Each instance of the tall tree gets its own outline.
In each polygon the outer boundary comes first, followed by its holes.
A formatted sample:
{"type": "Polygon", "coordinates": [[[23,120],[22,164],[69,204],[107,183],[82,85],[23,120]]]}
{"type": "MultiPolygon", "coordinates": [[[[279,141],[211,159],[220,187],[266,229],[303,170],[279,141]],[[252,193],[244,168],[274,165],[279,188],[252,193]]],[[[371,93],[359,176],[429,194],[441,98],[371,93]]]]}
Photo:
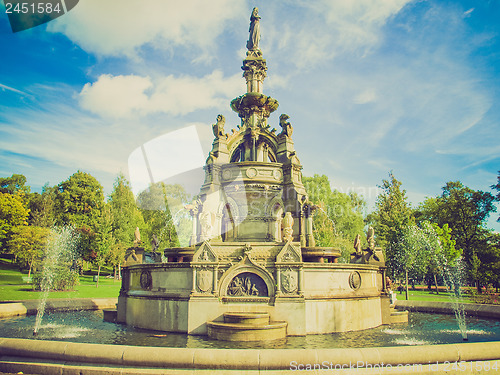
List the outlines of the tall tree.
{"type": "Polygon", "coordinates": [[[29,212],[23,204],[22,198],[17,194],[4,193],[0,192],[0,246],[3,252],[7,250],[7,243],[11,238],[14,227],[27,225],[27,221],[29,212]]]}
{"type": "Polygon", "coordinates": [[[104,200],[103,189],[100,183],[91,175],[84,172],[78,171],[67,180],[62,182],[58,185],[55,199],[56,201],[56,221],[58,225],[65,225],[72,224],[77,227],[88,226],[94,229],[104,205],[104,200]]]}
{"type": "Polygon", "coordinates": [[[363,232],[364,225],[362,210],[365,204],[364,199],[355,193],[347,194],[331,188],[330,182],[327,176],[324,175],[320,176],[316,174],[312,177],[303,177],[303,182],[311,202],[318,206],[318,213],[315,214],[313,223],[316,230],[318,245],[327,246],[332,246],[331,241],[335,241],[333,236],[341,237],[353,241],[356,235],[363,232]]]}
{"type": "Polygon", "coordinates": [[[29,221],[30,225],[45,227],[52,227],[55,223],[55,198],[57,187],[50,187],[46,184],[43,188],[41,194],[37,193],[30,194],[29,203],[30,214],[29,221]]]}
{"type": "Polygon", "coordinates": [[[0,178],[0,192],[4,193],[13,194],[17,192],[21,192],[25,194],[29,194],[30,190],[29,186],[25,185],[27,180],[25,176],[21,174],[14,174],[10,177],[0,178]]]}
{"type": "Polygon", "coordinates": [[[373,224],[378,244],[385,249],[386,261],[389,267],[393,268],[397,268],[397,262],[396,255],[398,254],[393,253],[394,245],[398,242],[402,235],[405,228],[414,224],[414,219],[410,205],[407,201],[406,190],[401,188],[402,184],[390,171],[388,180],[383,180],[380,187],[382,191],[377,198],[375,211],[367,218],[373,224]]]}
{"type": "Polygon", "coordinates": [[[28,265],[28,276],[30,278],[33,267],[40,263],[45,249],[47,238],[50,232],[49,228],[33,226],[18,226],[13,229],[11,238],[8,242],[9,251],[16,256],[17,261],[28,265]]]}
{"type": "Polygon", "coordinates": [[[119,174],[115,181],[113,191],[110,196],[109,203],[112,220],[112,227],[111,227],[113,242],[108,253],[108,261],[113,265],[115,272],[115,277],[120,275],[119,268],[124,261],[126,250],[132,245],[134,238],[134,232],[136,227],[140,228],[141,233],[148,232],[141,212],[138,208],[130,184],[122,174],[119,174]]]}
{"type": "Polygon", "coordinates": [[[488,236],[488,232],[485,227],[485,223],[491,212],[496,210],[494,205],[495,197],[488,192],[476,191],[465,186],[459,181],[449,182],[444,186],[442,195],[436,198],[429,198],[422,203],[418,209],[418,215],[419,219],[425,219],[436,223],[442,228],[446,223],[451,229],[452,236],[456,243],[456,248],[460,249],[463,253],[464,260],[469,271],[469,278],[479,284],[480,254],[484,249],[486,239],[488,236]]]}
{"type": "Polygon", "coordinates": [[[140,211],[137,207],[135,199],[130,184],[121,173],[115,180],[113,192],[111,193],[109,201],[112,217],[112,234],[116,243],[128,247],[132,245],[134,238],[134,232],[137,226],[140,228],[141,232],[146,229],[145,227],[144,220],[140,211]]]}
{"type": "Polygon", "coordinates": [[[92,255],[95,255],[95,246],[96,234],[98,229],[103,208],[105,203],[102,186],[94,177],[84,172],[78,171],[67,180],[62,182],[57,186],[57,190],[55,196],[55,209],[56,225],[62,226],[67,225],[73,225],[79,233],[79,239],[78,248],[80,256],[86,260],[92,260],[92,255]]]}
{"type": "Polygon", "coordinates": [[[95,237],[94,256],[94,260],[98,267],[97,281],[96,286],[97,288],[99,285],[99,280],[100,276],[101,268],[109,258],[110,251],[113,245],[112,230],[112,226],[113,222],[110,205],[107,202],[104,206],[101,214],[99,218],[99,224],[97,228],[95,237]]]}
{"type": "MultiPolygon", "coordinates": [[[[499,201],[500,201],[500,171],[498,171],[498,175],[499,174],[497,178],[498,181],[496,185],[493,185],[490,187],[498,192],[496,196],[496,200],[499,201]]],[[[498,221],[500,222],[500,214],[497,220],[498,221]]]]}
{"type": "Polygon", "coordinates": [[[188,194],[180,184],[169,185],[161,183],[150,184],[149,188],[140,193],[137,199],[137,204],[144,218],[147,228],[146,238],[150,241],[154,235],[158,238],[160,248],[175,246],[188,243],[191,226],[187,211],[183,209],[184,205],[188,203],[190,198],[188,194]]]}

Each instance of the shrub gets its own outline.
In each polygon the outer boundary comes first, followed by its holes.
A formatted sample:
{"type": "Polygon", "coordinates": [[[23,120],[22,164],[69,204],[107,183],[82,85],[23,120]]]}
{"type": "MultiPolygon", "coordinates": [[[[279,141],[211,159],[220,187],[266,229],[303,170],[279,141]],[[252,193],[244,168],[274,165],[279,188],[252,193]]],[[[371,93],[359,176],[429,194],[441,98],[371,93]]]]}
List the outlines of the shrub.
{"type": "Polygon", "coordinates": [[[467,292],[472,302],[480,304],[500,304],[500,296],[494,293],[492,288],[486,288],[486,290],[482,293],[478,293],[478,291],[474,288],[472,288],[467,292]]]}
{"type": "Polygon", "coordinates": [[[66,269],[62,269],[50,278],[46,277],[44,281],[44,275],[41,273],[36,274],[33,278],[33,282],[32,284],[34,290],[41,290],[45,289],[53,291],[62,291],[73,290],[79,282],[79,278],[78,274],[74,270],[66,269]],[[46,282],[46,288],[43,288],[43,283],[46,282]]]}

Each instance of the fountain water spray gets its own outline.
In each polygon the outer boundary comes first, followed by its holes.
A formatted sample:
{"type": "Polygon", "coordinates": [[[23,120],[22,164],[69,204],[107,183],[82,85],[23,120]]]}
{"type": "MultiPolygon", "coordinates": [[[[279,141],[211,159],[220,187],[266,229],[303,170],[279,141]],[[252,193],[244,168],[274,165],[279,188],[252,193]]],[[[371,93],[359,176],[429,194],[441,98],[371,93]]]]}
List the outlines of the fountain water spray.
{"type": "Polygon", "coordinates": [[[421,228],[417,226],[412,226],[408,227],[401,240],[396,244],[395,249],[398,256],[396,260],[400,268],[411,269],[421,274],[428,266],[425,260],[430,260],[432,268],[440,273],[447,288],[450,291],[449,296],[462,337],[464,341],[468,341],[464,307],[460,300],[460,289],[463,271],[463,264],[460,258],[449,261],[450,255],[446,256],[445,251],[433,226],[427,222],[423,222],[421,228]]]}
{"type": "Polygon", "coordinates": [[[59,272],[63,269],[68,269],[72,267],[74,263],[76,252],[76,244],[78,237],[73,227],[68,226],[66,227],[56,227],[52,228],[45,250],[45,257],[42,266],[42,276],[40,286],[42,293],[37,311],[35,326],[33,332],[33,336],[37,336],[44,315],[47,300],[50,290],[54,288],[54,282],[59,272]]]}

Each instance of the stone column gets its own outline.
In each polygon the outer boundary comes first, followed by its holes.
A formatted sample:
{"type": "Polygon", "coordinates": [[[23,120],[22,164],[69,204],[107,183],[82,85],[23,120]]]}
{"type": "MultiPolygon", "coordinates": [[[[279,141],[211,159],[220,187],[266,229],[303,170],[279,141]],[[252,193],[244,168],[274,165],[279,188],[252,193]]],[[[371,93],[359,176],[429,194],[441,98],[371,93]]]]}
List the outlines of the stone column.
{"type": "Polygon", "coordinates": [[[298,277],[298,294],[301,295],[302,295],[303,288],[303,284],[304,274],[303,267],[301,267],[299,268],[298,277]]]}
{"type": "Polygon", "coordinates": [[[189,244],[191,246],[193,246],[197,244],[198,235],[197,231],[198,225],[198,219],[197,210],[191,210],[190,215],[191,213],[192,219],[192,233],[190,237],[189,244]]]}
{"type": "Polygon", "coordinates": [[[278,266],[276,269],[276,296],[282,295],[281,294],[281,267],[278,266]]]}
{"type": "Polygon", "coordinates": [[[197,272],[196,271],[196,267],[192,267],[192,287],[191,294],[197,293],[196,292],[196,276],[197,272]]]}
{"type": "Polygon", "coordinates": [[[212,293],[216,295],[217,294],[218,284],[218,268],[217,266],[213,268],[213,286],[212,293]]]}

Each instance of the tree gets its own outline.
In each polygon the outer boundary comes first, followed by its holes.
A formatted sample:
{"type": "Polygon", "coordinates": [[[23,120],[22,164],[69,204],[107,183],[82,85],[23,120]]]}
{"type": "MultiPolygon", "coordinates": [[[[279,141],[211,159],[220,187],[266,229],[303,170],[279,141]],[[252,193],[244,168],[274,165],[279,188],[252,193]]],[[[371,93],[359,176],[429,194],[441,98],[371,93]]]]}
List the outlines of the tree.
{"type": "Polygon", "coordinates": [[[112,225],[113,221],[111,213],[111,209],[109,204],[105,204],[102,213],[99,218],[99,224],[97,228],[95,239],[94,256],[94,260],[98,266],[98,270],[96,287],[100,286],[99,285],[99,280],[101,268],[105,263],[109,257],[110,250],[113,244],[112,229],[112,225]]]}
{"type": "Polygon", "coordinates": [[[48,228],[32,226],[18,226],[13,228],[11,237],[8,243],[9,251],[16,256],[17,261],[28,265],[29,270],[27,274],[30,278],[33,267],[37,265],[41,260],[44,253],[44,249],[46,245],[47,238],[50,232],[48,228]]]}
{"type": "Polygon", "coordinates": [[[95,228],[104,205],[104,198],[102,186],[94,177],[84,172],[78,171],[67,180],[62,182],[58,185],[55,198],[56,218],[57,225],[68,225],[72,224],[78,227],[88,226],[92,228],[95,228]]]}
{"type": "Polygon", "coordinates": [[[36,193],[30,194],[29,203],[30,214],[29,221],[30,225],[45,227],[51,227],[55,225],[55,199],[56,191],[57,187],[50,187],[47,185],[45,185],[42,190],[42,194],[36,193]]]}
{"type": "Polygon", "coordinates": [[[55,217],[56,225],[60,226],[73,225],[79,233],[79,242],[77,246],[81,257],[86,260],[92,260],[92,254],[95,254],[95,242],[97,233],[104,204],[104,198],[102,186],[94,177],[84,172],[78,171],[67,180],[60,183],[57,187],[55,195],[55,217]]]}
{"type": "Polygon", "coordinates": [[[406,295],[408,301],[408,281],[409,277],[418,278],[424,275],[429,268],[430,254],[432,248],[436,247],[435,241],[430,241],[430,237],[428,232],[428,228],[423,229],[415,225],[409,225],[401,228],[400,236],[396,240],[389,243],[388,253],[391,254],[391,270],[394,276],[400,276],[404,275],[405,279],[406,295]]]}
{"type": "Polygon", "coordinates": [[[183,209],[184,205],[188,203],[190,199],[189,195],[180,184],[171,185],[167,185],[163,183],[150,184],[149,188],[141,192],[137,198],[137,204],[144,218],[146,229],[145,237],[151,242],[153,234],[157,236],[160,248],[176,246],[189,242],[190,231],[192,227],[190,221],[187,211],[183,209]]]}
{"type": "MultiPolygon", "coordinates": [[[[499,170],[499,174],[497,178],[498,181],[496,185],[491,185],[491,188],[497,191],[498,192],[496,196],[496,200],[499,201],[500,201],[500,172],[499,170]]],[[[500,214],[497,220],[498,221],[500,222],[500,214]]]]}
{"type": "Polygon", "coordinates": [[[363,232],[364,222],[362,212],[365,202],[360,196],[355,193],[346,194],[332,189],[328,177],[324,175],[320,176],[316,174],[312,177],[303,177],[303,182],[308,194],[309,200],[317,206],[319,211],[315,215],[313,221],[317,243],[321,246],[331,246],[335,236],[347,239],[352,242],[358,233],[363,232]]]}
{"type": "Polygon", "coordinates": [[[109,202],[112,216],[112,233],[115,243],[119,244],[122,247],[127,247],[131,246],[134,240],[134,232],[136,227],[139,227],[142,231],[146,229],[143,217],[141,212],[137,207],[133,193],[129,183],[121,173],[115,180],[113,192],[111,193],[109,202]]]}
{"type": "Polygon", "coordinates": [[[0,178],[0,192],[10,194],[15,194],[16,192],[20,192],[24,194],[29,194],[30,190],[29,186],[25,185],[27,180],[25,176],[21,174],[14,174],[10,177],[4,178],[0,178]]]}
{"type": "Polygon", "coordinates": [[[494,205],[495,197],[488,192],[476,191],[464,186],[460,181],[448,182],[443,188],[443,192],[441,196],[434,198],[430,198],[423,202],[419,207],[417,216],[421,219],[425,219],[434,222],[442,228],[446,223],[451,229],[452,238],[456,241],[456,248],[461,250],[468,270],[470,280],[475,282],[479,288],[480,283],[481,253],[485,248],[485,244],[488,236],[488,232],[484,226],[489,215],[496,210],[494,205]]]}
{"type": "Polygon", "coordinates": [[[385,257],[388,268],[397,269],[397,261],[396,256],[393,252],[395,248],[394,244],[398,243],[402,235],[405,228],[414,224],[414,219],[410,205],[407,201],[406,190],[401,189],[402,183],[396,179],[391,171],[388,180],[383,180],[380,187],[382,191],[377,198],[375,211],[368,217],[368,221],[373,223],[378,244],[385,249],[385,257]]]}
{"type": "Polygon", "coordinates": [[[7,243],[11,238],[13,229],[18,226],[22,226],[27,224],[27,221],[29,212],[24,206],[21,197],[15,193],[15,195],[7,193],[0,193],[0,245],[4,252],[7,248],[7,243]]]}
{"type": "Polygon", "coordinates": [[[33,285],[34,289],[45,291],[54,290],[72,290],[79,280],[76,268],[77,248],[79,233],[71,226],[65,226],[63,227],[53,227],[50,231],[44,251],[42,265],[42,272],[35,274],[33,281],[33,285]]]}

